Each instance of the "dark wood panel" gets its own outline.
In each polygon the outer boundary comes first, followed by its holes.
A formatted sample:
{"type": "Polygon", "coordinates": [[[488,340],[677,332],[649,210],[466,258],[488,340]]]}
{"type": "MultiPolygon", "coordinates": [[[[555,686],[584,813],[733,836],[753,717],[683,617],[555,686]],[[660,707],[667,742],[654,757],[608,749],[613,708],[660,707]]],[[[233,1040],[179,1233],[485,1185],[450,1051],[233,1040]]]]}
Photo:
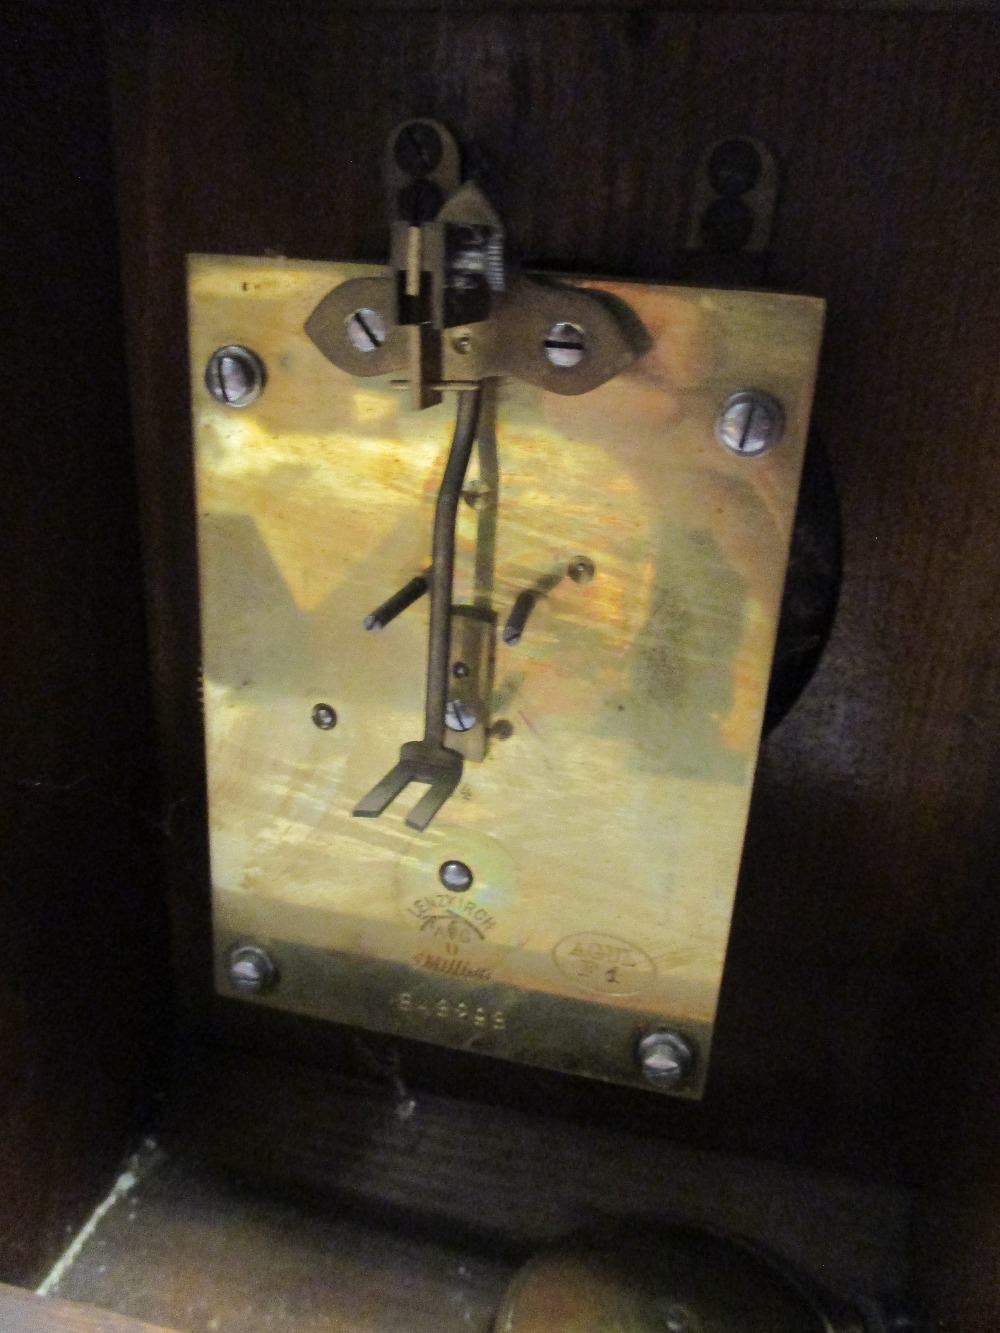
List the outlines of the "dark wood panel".
{"type": "Polygon", "coordinates": [[[621,1227],[622,1214],[646,1219],[651,1229],[693,1219],[746,1235],[844,1299],[869,1302],[901,1291],[907,1202],[882,1188],[680,1149],[662,1141],[615,1140],[537,1118],[423,1099],[404,1123],[385,1097],[341,1083],[331,1099],[311,1076],[318,1097],[306,1098],[302,1070],[285,1065],[262,1068],[231,1061],[190,1086],[200,1108],[196,1123],[203,1140],[218,1136],[232,1159],[235,1144],[261,1146],[277,1188],[224,1173],[169,1135],[132,1190],[104,1215],[63,1272],[55,1294],[196,1333],[386,1333],[487,1333],[514,1272],[534,1247],[595,1221],[607,1236],[621,1227]],[[257,1126],[278,1119],[294,1130],[279,1156],[257,1126]],[[243,1094],[234,1108],[219,1098],[223,1083],[235,1079],[243,1094]],[[237,1123],[224,1132],[218,1118],[235,1114],[237,1123]]]}
{"type": "MultiPolygon", "coordinates": [[[[746,15],[831,13],[874,14],[936,13],[951,14],[995,12],[997,0],[332,0],[328,8],[349,14],[364,14],[373,11],[445,11],[449,13],[483,14],[510,11],[550,12],[641,11],[669,14],[742,14],[746,15]]],[[[196,0],[174,0],[174,4],[197,8],[196,0]]],[[[249,13],[245,6],[239,6],[244,16],[249,13]]]]}
{"type": "Polygon", "coordinates": [[[0,202],[4,258],[0,375],[4,443],[0,463],[0,585],[3,589],[0,682],[0,1277],[27,1281],[52,1261],[112,1179],[156,1063],[151,1045],[168,978],[163,959],[159,872],[141,577],[125,370],[105,54],[99,23],[86,9],[28,4],[5,7],[0,44],[0,154],[6,184],[0,202]]]}
{"type": "MultiPolygon", "coordinates": [[[[797,709],[765,745],[755,793],[707,1100],[697,1111],[634,1098],[627,1116],[707,1141],[873,1174],[919,1171],[962,963],[958,934],[992,814],[989,779],[1000,734],[1000,695],[993,633],[998,532],[997,256],[1000,252],[1000,180],[994,168],[1000,109],[995,87],[1000,25],[990,17],[530,12],[343,14],[299,2],[259,15],[234,38],[231,10],[220,3],[124,15],[116,24],[117,110],[136,410],[139,426],[161,739],[171,831],[178,957],[194,1013],[207,1006],[207,893],[200,725],[196,692],[197,626],[184,334],[183,255],[190,250],[378,259],[386,244],[376,164],[388,129],[405,115],[434,114],[452,126],[530,263],[665,278],[676,267],[690,167],[704,143],[734,130],[761,136],[784,164],[783,196],[772,267],[777,283],[828,297],[831,313],[815,417],[843,490],[846,572],[839,619],[821,671],[797,709]]],[[[581,1116],[617,1114],[612,1093],[406,1051],[416,1074],[491,1098],[550,1104],[581,1116]]],[[[315,1030],[296,1029],[307,1051],[315,1030]]]]}
{"type": "Polygon", "coordinates": [[[0,1286],[0,1328],[6,1333],[170,1333],[170,1330],[157,1330],[152,1325],[88,1306],[38,1297],[17,1288],[0,1286]]]}
{"type": "Polygon", "coordinates": [[[991,1333],[1000,1326],[1000,1096],[1000,973],[996,967],[997,941],[1000,936],[1000,902],[996,891],[1000,870],[1000,826],[984,849],[993,859],[980,881],[978,894],[970,901],[962,936],[963,978],[957,992],[957,1030],[948,1050],[947,1096],[942,1100],[936,1135],[926,1144],[932,1175],[916,1238],[918,1279],[927,1328],[946,1333],[991,1333]]]}
{"type": "Polygon", "coordinates": [[[355,1209],[295,1196],[284,1181],[281,1193],[262,1189],[168,1150],[122,1203],[106,1214],[62,1277],[58,1294],[192,1333],[321,1333],[487,1333],[517,1261],[508,1254],[489,1252],[409,1226],[392,1227],[384,1217],[366,1220],[355,1209]]]}
{"type": "Polygon", "coordinates": [[[410,1233],[448,1236],[490,1255],[519,1255],[535,1251],[581,1229],[602,1223],[612,1230],[631,1222],[673,1220],[719,1232],[750,1237],[849,1301],[902,1294],[907,1284],[910,1199],[904,1191],[827,1174],[691,1148],[654,1137],[624,1133],[618,1125],[583,1125],[558,1118],[455,1100],[408,1089],[403,1109],[391,1086],[373,1087],[285,1060],[212,1053],[188,1065],[183,1096],[164,1141],[174,1162],[211,1161],[342,1209],[346,1207],[410,1233]]]}

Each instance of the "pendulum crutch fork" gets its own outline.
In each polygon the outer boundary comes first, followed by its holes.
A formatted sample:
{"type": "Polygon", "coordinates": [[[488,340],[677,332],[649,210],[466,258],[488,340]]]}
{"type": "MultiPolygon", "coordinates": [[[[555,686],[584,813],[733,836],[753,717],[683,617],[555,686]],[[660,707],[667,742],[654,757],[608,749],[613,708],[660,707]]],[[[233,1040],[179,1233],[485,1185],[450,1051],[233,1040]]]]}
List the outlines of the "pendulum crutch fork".
{"type": "Polygon", "coordinates": [[[423,740],[403,744],[398,763],[355,806],[353,814],[362,817],[378,817],[412,782],[428,783],[428,789],[406,817],[407,826],[422,832],[459,785],[463,769],[463,756],[445,746],[451,635],[455,550],[455,529],[458,506],[478,427],[481,393],[479,383],[457,389],[458,401],[453,437],[435,509],[430,576],[430,607],[423,740]]]}

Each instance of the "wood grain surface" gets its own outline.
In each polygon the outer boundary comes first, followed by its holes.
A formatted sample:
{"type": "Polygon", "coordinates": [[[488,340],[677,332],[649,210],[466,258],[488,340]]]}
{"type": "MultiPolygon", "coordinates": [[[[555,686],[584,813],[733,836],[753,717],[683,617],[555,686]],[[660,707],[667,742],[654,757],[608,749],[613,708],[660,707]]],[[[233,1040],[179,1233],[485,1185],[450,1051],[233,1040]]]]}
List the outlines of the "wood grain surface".
{"type": "Polygon", "coordinates": [[[382,1333],[487,1333],[519,1255],[471,1245],[467,1238],[438,1236],[415,1224],[396,1225],[384,1216],[367,1218],[336,1200],[309,1201],[290,1195],[287,1182],[274,1194],[172,1154],[142,1180],[128,1198],[107,1214],[62,1278],[58,1294],[190,1333],[382,1333]]]}
{"type": "Polygon", "coordinates": [[[158,1064],[154,1045],[167,982],[164,948],[155,949],[162,922],[144,620],[124,348],[105,52],[100,24],[86,6],[15,4],[5,7],[0,42],[0,156],[7,185],[0,202],[5,271],[0,356],[3,448],[0,463],[0,1115],[0,1278],[21,1282],[39,1277],[111,1182],[158,1064]]]}
{"type": "Polygon", "coordinates": [[[9,1286],[0,1286],[0,1329],[5,1333],[170,1333],[170,1330],[158,1329],[152,1325],[90,1306],[35,1296],[29,1292],[9,1286]]]}
{"type": "MultiPolygon", "coordinates": [[[[508,223],[516,249],[535,264],[664,279],[678,260],[689,168],[704,144],[732,130],[760,136],[779,156],[784,180],[772,268],[777,284],[827,297],[830,313],[815,419],[830,451],[843,495],[846,571],[838,624],[818,676],[795,712],[765,745],[753,803],[707,1100],[695,1126],[658,1103],[654,1115],[661,1128],[867,1174],[920,1173],[942,1066],[931,1056],[949,1025],[961,962],[959,929],[982,864],[1000,719],[994,628],[998,452],[996,255],[1000,252],[1000,180],[994,168],[1000,109],[994,85],[1000,33],[996,17],[527,12],[344,14],[301,3],[262,13],[234,42],[225,4],[122,15],[115,29],[118,140],[132,353],[165,788],[174,848],[172,877],[178,952],[193,1012],[205,1014],[209,970],[201,728],[195,684],[198,643],[184,324],[184,255],[190,251],[380,259],[387,243],[376,163],[389,128],[405,115],[432,114],[449,124],[508,223]]],[[[462,1066],[455,1079],[494,1097],[531,1097],[518,1071],[482,1075],[462,1066]]],[[[604,1096],[581,1090],[577,1112],[611,1114],[604,1096]]]]}
{"type": "MultiPolygon", "coordinates": [[[[488,1333],[514,1273],[541,1243],[562,1241],[579,1227],[594,1227],[609,1238],[640,1218],[648,1234],[693,1220],[753,1237],[829,1291],[853,1300],[874,1300],[903,1289],[908,1210],[898,1193],[803,1171],[697,1153],[663,1142],[627,1141],[497,1109],[472,1114],[429,1097],[404,1123],[387,1097],[344,1084],[326,1102],[327,1122],[286,1141],[283,1161],[253,1127],[278,1113],[290,1124],[301,1114],[301,1070],[286,1066],[282,1088],[262,1074],[243,1098],[238,1134],[263,1146],[272,1180],[266,1187],[220,1170],[204,1157],[208,1130],[201,1149],[170,1134],[131,1192],[101,1218],[52,1293],[193,1333],[386,1333],[488,1333]],[[315,1153],[328,1173],[327,1189],[315,1190],[294,1167],[315,1153]],[[340,1176],[342,1187],[329,1190],[332,1176],[340,1176]]],[[[203,1103],[199,1128],[214,1125],[218,1093],[195,1079],[191,1089],[203,1103]]],[[[244,1075],[230,1063],[217,1070],[221,1078],[244,1075]]],[[[236,1139],[231,1131],[224,1137],[232,1156],[236,1139]]]]}
{"type": "Polygon", "coordinates": [[[407,1228],[462,1237],[489,1253],[529,1253],[585,1227],[671,1220],[747,1237],[778,1254],[848,1300],[903,1293],[907,1288],[911,1198],[899,1189],[809,1170],[691,1148],[653,1136],[623,1133],[618,1126],[568,1122],[557,1115],[526,1114],[504,1107],[463,1104],[407,1087],[404,1104],[388,1083],[378,1088],[289,1061],[249,1059],[237,1051],[189,1068],[185,1094],[166,1144],[179,1161],[220,1163],[343,1209],[354,1207],[407,1228]]]}

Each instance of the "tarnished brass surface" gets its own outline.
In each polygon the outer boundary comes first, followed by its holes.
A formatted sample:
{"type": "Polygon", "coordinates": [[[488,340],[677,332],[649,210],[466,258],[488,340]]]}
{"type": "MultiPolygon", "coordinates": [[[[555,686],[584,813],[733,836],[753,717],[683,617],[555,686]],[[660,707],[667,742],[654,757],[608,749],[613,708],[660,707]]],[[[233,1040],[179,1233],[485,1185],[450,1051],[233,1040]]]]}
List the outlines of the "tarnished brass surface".
{"type": "Polygon", "coordinates": [[[596,1238],[577,1241],[532,1258],[514,1277],[493,1323],[495,1333],[862,1333],[861,1316],[796,1279],[783,1275],[760,1255],[738,1243],[702,1232],[663,1227],[629,1234],[619,1231],[613,1243],[602,1243],[596,1238]]]}
{"type": "Polygon", "coordinates": [[[497,642],[488,750],[482,763],[467,759],[461,787],[424,834],[405,828],[405,805],[369,822],[350,811],[421,727],[428,605],[424,597],[376,635],[363,631],[364,616],[428,565],[434,500],[451,435],[455,399],[416,413],[386,378],[356,381],[324,359],[302,330],[310,311],[342,280],[385,274],[374,266],[193,256],[190,267],[191,366],[197,473],[211,844],[219,990],[228,994],[224,954],[235,940],[265,943],[282,972],[278,985],[258,1002],[598,1077],[640,1083],[635,1039],[656,1026],[677,1027],[694,1038],[701,1053],[687,1095],[701,1091],[731,912],[820,340],[823,303],[805,298],[601,282],[642,320],[654,345],[633,367],[589,395],[565,398],[514,381],[497,384],[459,515],[456,601],[493,612],[502,626],[519,592],[543,588],[517,646],[497,642]],[[781,445],[755,459],[736,457],[713,438],[718,406],[746,387],[765,389],[783,401],[789,425],[781,445]],[[267,365],[267,389],[251,407],[231,410],[210,398],[202,378],[211,351],[229,342],[251,346],[267,365]],[[444,890],[437,869],[448,858],[467,862],[476,880],[463,895],[444,890]],[[321,700],[337,710],[337,728],[317,730],[310,711],[321,700]],[[581,556],[595,564],[591,582],[558,576],[581,556]]]}

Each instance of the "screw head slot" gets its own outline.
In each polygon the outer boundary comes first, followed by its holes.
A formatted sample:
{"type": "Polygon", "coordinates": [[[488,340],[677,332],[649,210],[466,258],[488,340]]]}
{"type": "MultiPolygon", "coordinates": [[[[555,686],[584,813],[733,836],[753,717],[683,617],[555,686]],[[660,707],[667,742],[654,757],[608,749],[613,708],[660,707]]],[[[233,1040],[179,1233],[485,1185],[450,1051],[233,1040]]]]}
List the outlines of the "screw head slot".
{"type": "Polygon", "coordinates": [[[356,351],[367,354],[376,351],[385,343],[388,331],[385,319],[380,313],[370,308],[364,307],[353,312],[347,317],[346,324],[349,339],[356,351]]]}
{"type": "Polygon", "coordinates": [[[586,337],[583,329],[578,325],[565,321],[559,321],[551,327],[544,341],[545,354],[550,364],[559,369],[573,368],[581,363],[587,351],[586,337]]]}
{"type": "Polygon", "coordinates": [[[258,399],[263,391],[266,381],[266,369],[260,357],[247,346],[232,344],[217,349],[210,357],[205,370],[205,382],[207,390],[216,401],[226,406],[236,408],[246,407],[258,399]]]}
{"type": "Polygon", "coordinates": [[[447,703],[445,719],[446,726],[451,730],[457,732],[467,732],[474,728],[478,720],[476,712],[472,705],[462,700],[452,700],[447,703]]]}
{"type": "Polygon", "coordinates": [[[425,176],[434,172],[441,160],[443,149],[440,135],[434,125],[421,121],[413,121],[403,126],[399,132],[394,145],[394,159],[401,171],[414,176],[425,176]]]}
{"type": "Polygon", "coordinates": [[[716,421],[715,432],[717,440],[732,452],[744,457],[759,456],[780,442],[785,430],[785,414],[781,403],[773,396],[761,390],[746,390],[735,394],[725,402],[716,421]]]}

